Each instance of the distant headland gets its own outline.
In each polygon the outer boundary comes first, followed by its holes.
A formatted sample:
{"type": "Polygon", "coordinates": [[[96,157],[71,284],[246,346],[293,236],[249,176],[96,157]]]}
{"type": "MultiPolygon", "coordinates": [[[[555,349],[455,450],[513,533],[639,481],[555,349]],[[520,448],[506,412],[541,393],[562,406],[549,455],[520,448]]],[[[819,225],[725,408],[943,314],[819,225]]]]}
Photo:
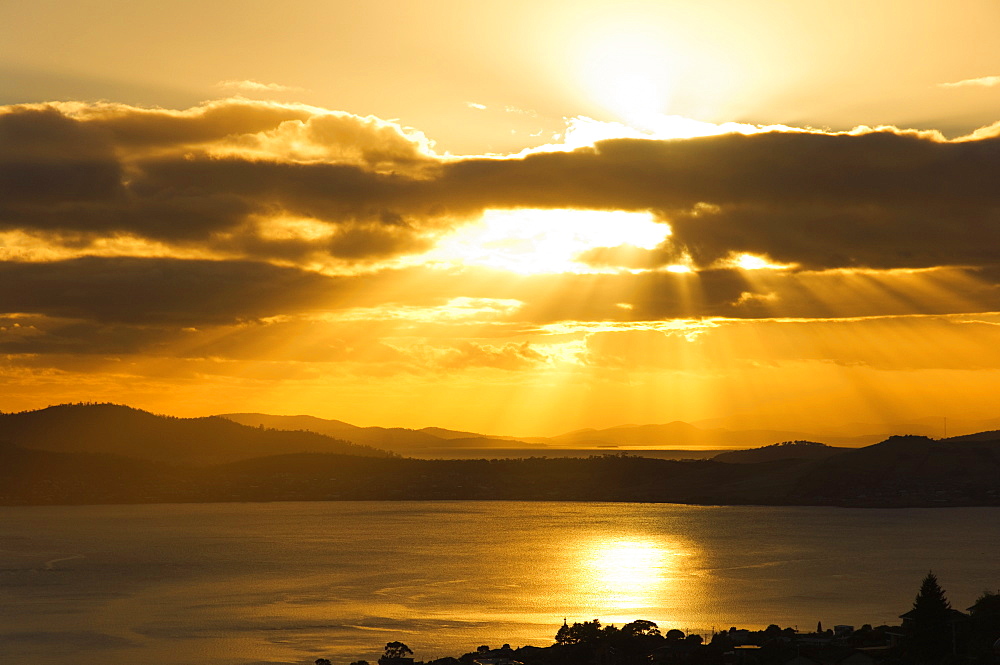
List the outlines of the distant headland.
{"type": "MultiPolygon", "coordinates": [[[[0,505],[252,501],[399,500],[520,500],[646,502],[730,505],[810,505],[882,507],[1000,506],[1000,430],[941,439],[915,435],[893,436],[860,448],[839,448],[812,441],[791,441],[742,450],[703,452],[700,459],[660,459],[641,451],[589,450],[562,457],[556,450],[513,446],[509,439],[490,438],[476,459],[420,459],[374,445],[371,432],[354,442],[303,429],[292,431],[237,423],[237,417],[173,418],[114,404],[71,404],[0,416],[0,505]]],[[[468,439],[482,436],[460,431],[383,430],[377,434],[390,443],[406,436],[469,448],[468,439]]],[[[683,450],[675,456],[693,457],[683,450]]]]}

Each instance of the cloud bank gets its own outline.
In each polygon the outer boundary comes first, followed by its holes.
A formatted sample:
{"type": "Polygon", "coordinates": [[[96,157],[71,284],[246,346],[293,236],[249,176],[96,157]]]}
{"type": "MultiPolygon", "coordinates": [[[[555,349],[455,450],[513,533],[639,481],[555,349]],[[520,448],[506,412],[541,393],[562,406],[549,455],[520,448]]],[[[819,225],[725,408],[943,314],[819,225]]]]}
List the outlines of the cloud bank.
{"type": "MultiPolygon", "coordinates": [[[[1000,124],[951,142],[937,133],[882,128],[840,133],[789,130],[670,139],[607,139],[583,147],[501,156],[442,156],[421,132],[386,120],[294,104],[228,98],[181,111],[71,102],[3,107],[0,113],[0,314],[6,318],[0,345],[7,353],[157,353],[238,358],[271,356],[279,338],[332,338],[281,358],[353,362],[365,358],[401,368],[445,370],[473,366],[513,371],[568,362],[614,367],[618,362],[612,335],[627,335],[649,322],[677,319],[767,322],[783,332],[817,319],[845,321],[845,328],[864,334],[876,327],[849,323],[867,317],[943,317],[1000,311],[1000,188],[1000,124]],[[496,209],[643,210],[671,229],[659,248],[596,247],[580,255],[579,261],[602,269],[594,273],[515,275],[472,265],[434,265],[420,258],[449,233],[496,209]],[[552,336],[551,324],[605,322],[620,332],[574,336],[574,349],[531,345],[529,338],[552,336]],[[738,263],[742,255],[761,257],[759,271],[738,263]],[[461,302],[507,303],[471,310],[461,302]],[[369,336],[367,353],[352,340],[369,336]],[[214,329],[229,342],[203,337],[214,329]]],[[[674,358],[692,342],[655,338],[651,358],[674,358]]],[[[829,351],[826,361],[879,364],[880,356],[829,351]]],[[[733,330],[714,351],[701,341],[706,358],[748,343],[733,330]]],[[[780,358],[798,347],[790,344],[745,359],[780,358]]]]}

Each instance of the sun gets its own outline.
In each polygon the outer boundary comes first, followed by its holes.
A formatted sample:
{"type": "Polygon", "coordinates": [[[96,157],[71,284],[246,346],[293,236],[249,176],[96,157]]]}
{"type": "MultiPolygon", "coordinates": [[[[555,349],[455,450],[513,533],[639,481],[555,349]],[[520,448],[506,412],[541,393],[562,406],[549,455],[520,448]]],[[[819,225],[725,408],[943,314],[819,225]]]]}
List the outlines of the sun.
{"type": "Polygon", "coordinates": [[[582,89],[589,98],[632,126],[646,129],[667,111],[672,91],[671,67],[674,56],[663,39],[642,29],[614,30],[609,28],[608,32],[595,35],[586,41],[578,61],[578,78],[582,89]]]}
{"type": "Polygon", "coordinates": [[[488,267],[526,275],[541,274],[619,272],[621,268],[590,265],[579,260],[587,251],[602,248],[630,248],[638,250],[652,250],[666,241],[672,231],[667,224],[656,220],[651,212],[642,212],[564,209],[492,209],[484,212],[480,219],[461,228],[440,240],[435,248],[420,258],[430,263],[488,267]]]}

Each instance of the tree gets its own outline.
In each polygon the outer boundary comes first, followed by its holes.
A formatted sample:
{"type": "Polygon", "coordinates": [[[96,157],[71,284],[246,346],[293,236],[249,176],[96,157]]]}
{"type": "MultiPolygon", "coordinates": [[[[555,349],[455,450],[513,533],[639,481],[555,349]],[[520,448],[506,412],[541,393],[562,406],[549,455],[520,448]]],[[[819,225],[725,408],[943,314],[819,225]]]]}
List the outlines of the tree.
{"type": "Polygon", "coordinates": [[[656,623],[648,620],[639,619],[626,624],[621,629],[622,634],[628,637],[638,637],[642,636],[659,637],[660,632],[656,623]]]}
{"type": "Polygon", "coordinates": [[[914,602],[913,609],[902,617],[908,630],[908,642],[914,656],[923,661],[936,661],[951,651],[953,637],[950,622],[952,611],[949,603],[933,572],[929,572],[923,581],[914,602]]]}
{"type": "Polygon", "coordinates": [[[332,665],[330,660],[325,658],[319,658],[315,660],[315,665],[332,665]]]}
{"type": "Polygon", "coordinates": [[[596,645],[600,640],[603,634],[602,628],[599,620],[596,619],[590,622],[576,623],[569,627],[566,622],[559,629],[554,640],[559,644],[563,645],[580,644],[596,645]]]}
{"type": "Polygon", "coordinates": [[[969,610],[972,621],[971,649],[974,655],[982,658],[993,651],[993,645],[1000,641],[1000,592],[996,593],[985,591],[969,610]]]}
{"type": "Polygon", "coordinates": [[[398,641],[394,641],[386,644],[384,648],[384,652],[383,656],[379,658],[379,663],[382,664],[393,661],[393,660],[403,658],[413,654],[413,651],[404,643],[398,641]]]}

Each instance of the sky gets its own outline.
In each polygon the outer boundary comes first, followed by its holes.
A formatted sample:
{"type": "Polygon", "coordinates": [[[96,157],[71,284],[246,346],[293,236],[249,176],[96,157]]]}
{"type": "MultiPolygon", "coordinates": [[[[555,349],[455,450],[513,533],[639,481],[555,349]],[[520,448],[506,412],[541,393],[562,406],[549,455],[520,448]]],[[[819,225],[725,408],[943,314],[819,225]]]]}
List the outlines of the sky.
{"type": "Polygon", "coordinates": [[[580,428],[685,420],[784,428],[933,417],[1000,417],[1000,91],[1000,5],[995,0],[824,2],[787,1],[526,2],[148,1],[39,1],[0,4],[0,411],[16,411],[75,401],[111,401],[180,417],[232,412],[308,414],[364,425],[449,428],[520,435],[550,435],[580,428]]]}

